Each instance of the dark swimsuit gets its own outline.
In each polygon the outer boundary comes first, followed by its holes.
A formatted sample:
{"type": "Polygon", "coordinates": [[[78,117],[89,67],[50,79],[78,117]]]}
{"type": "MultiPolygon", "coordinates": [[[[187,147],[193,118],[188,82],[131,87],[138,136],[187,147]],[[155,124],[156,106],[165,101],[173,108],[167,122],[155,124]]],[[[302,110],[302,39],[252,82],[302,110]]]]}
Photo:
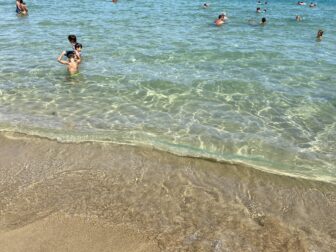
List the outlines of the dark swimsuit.
{"type": "Polygon", "coordinates": [[[21,13],[21,11],[16,4],[16,13],[19,14],[21,13]]]}

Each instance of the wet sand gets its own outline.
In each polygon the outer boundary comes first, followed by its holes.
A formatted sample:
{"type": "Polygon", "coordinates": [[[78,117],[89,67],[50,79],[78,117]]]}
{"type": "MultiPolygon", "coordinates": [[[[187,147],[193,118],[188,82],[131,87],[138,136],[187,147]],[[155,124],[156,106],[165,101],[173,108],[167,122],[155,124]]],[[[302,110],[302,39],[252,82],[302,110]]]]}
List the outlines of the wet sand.
{"type": "Polygon", "coordinates": [[[336,184],[327,183],[278,175],[263,172],[242,164],[220,163],[209,160],[177,156],[148,148],[115,145],[104,143],[64,143],[12,133],[3,133],[0,138],[0,243],[4,251],[262,251],[336,251],[336,184]]]}

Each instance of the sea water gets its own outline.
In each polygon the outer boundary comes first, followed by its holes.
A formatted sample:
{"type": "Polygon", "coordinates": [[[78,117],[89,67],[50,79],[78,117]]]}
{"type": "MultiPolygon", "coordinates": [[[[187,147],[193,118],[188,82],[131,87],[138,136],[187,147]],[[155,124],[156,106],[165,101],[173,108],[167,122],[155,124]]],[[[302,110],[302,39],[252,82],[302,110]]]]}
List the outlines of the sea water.
{"type": "Polygon", "coordinates": [[[27,1],[29,16],[23,17],[15,15],[15,1],[0,0],[0,130],[21,132],[69,142],[100,141],[149,146],[177,154],[243,162],[274,172],[335,182],[336,166],[336,15],[336,1],[319,1],[316,8],[296,5],[296,1],[269,1],[260,5],[253,1],[210,1],[210,8],[204,9],[201,1],[188,1],[120,0],[116,5],[109,1],[27,1]],[[79,75],[69,77],[65,67],[57,62],[56,57],[64,50],[70,50],[71,46],[67,40],[68,34],[76,34],[79,42],[83,44],[83,59],[79,75]],[[213,22],[222,11],[227,13],[229,21],[221,27],[214,27],[213,22]],[[315,39],[318,29],[326,31],[321,42],[315,39]],[[256,6],[268,10],[260,15],[255,12],[256,6]],[[263,16],[269,21],[265,26],[258,25],[263,16]],[[297,14],[304,18],[301,22],[294,21],[297,14]]]}

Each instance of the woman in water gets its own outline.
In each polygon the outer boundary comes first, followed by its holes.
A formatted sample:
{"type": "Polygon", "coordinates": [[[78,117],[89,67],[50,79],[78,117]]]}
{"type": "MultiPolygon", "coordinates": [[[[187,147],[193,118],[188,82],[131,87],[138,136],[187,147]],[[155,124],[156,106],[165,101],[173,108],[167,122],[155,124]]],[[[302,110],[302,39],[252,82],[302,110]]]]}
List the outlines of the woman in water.
{"type": "Polygon", "coordinates": [[[16,13],[22,15],[28,15],[28,9],[26,5],[23,1],[24,0],[16,0],[16,13]]]}

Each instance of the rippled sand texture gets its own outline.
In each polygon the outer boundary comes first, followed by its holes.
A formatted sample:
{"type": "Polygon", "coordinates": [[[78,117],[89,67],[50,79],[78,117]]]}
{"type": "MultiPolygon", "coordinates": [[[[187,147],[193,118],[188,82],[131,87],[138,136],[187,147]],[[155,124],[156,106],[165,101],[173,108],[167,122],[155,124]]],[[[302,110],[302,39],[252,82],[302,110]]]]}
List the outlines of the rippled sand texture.
{"type": "Polygon", "coordinates": [[[92,143],[74,144],[63,144],[49,140],[8,133],[0,137],[0,245],[7,251],[95,251],[336,251],[336,185],[268,174],[243,165],[223,163],[177,156],[145,148],[92,143]]]}

